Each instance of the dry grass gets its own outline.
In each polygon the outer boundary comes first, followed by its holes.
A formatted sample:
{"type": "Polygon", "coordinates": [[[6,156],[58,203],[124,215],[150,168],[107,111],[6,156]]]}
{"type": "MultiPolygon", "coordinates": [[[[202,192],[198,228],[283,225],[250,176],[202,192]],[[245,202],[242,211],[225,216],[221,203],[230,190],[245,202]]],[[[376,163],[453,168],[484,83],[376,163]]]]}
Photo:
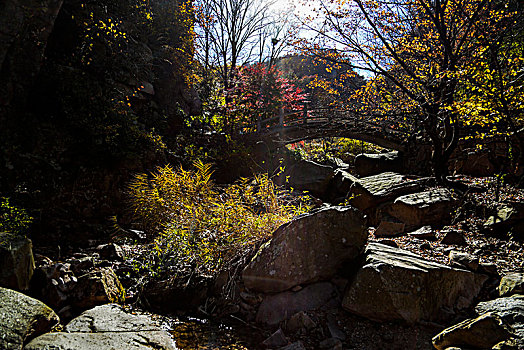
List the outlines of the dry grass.
{"type": "Polygon", "coordinates": [[[211,165],[196,161],[194,170],[174,169],[170,166],[160,167],[149,176],[145,174],[136,175],[129,187],[130,202],[136,217],[146,231],[155,238],[150,250],[142,254],[141,258],[134,257],[140,268],[155,274],[169,272],[171,276],[184,273],[214,275],[226,266],[266,238],[280,225],[308,209],[307,205],[291,204],[283,200],[283,194],[266,175],[258,175],[251,179],[243,179],[232,185],[220,188],[213,183],[211,165]]]}

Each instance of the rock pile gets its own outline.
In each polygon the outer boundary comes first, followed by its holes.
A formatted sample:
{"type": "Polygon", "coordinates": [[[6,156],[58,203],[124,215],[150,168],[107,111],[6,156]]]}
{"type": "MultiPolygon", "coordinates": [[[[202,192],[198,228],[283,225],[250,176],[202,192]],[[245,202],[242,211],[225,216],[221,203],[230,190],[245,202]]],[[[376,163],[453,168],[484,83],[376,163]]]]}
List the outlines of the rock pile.
{"type": "MultiPolygon", "coordinates": [[[[358,209],[350,207],[328,207],[296,219],[280,227],[246,267],[242,276],[245,290],[241,294],[241,311],[252,316],[255,321],[278,330],[267,341],[267,347],[283,349],[306,346],[301,343],[292,343],[286,334],[326,333],[320,329],[329,329],[330,335],[316,345],[321,348],[332,349],[342,348],[347,335],[333,322],[323,321],[313,315],[336,312],[342,308],[352,314],[374,321],[410,324],[415,326],[445,324],[464,315],[473,308],[488,278],[477,256],[449,248],[449,265],[437,263],[393,245],[368,242],[365,249],[367,237],[366,218],[358,209]]],[[[504,321],[503,313],[491,310],[479,313],[477,317],[435,337],[435,347],[459,346],[456,339],[469,336],[483,344],[512,344],[520,336],[515,330],[515,322],[504,321]],[[476,332],[483,333],[492,328],[494,335],[481,338],[475,336],[476,332]],[[468,336],[463,329],[474,330],[468,336]]],[[[452,205],[454,198],[450,191],[436,190],[424,192],[402,199],[402,205],[411,205],[428,213],[442,212],[440,208],[452,205]],[[422,205],[421,198],[434,198],[427,206],[422,205]]],[[[503,295],[520,291],[522,276],[512,275],[504,279],[499,288],[503,295]]],[[[430,226],[426,226],[410,234],[417,237],[437,238],[430,226]]],[[[480,343],[470,342],[469,346],[476,346],[480,343]]]]}

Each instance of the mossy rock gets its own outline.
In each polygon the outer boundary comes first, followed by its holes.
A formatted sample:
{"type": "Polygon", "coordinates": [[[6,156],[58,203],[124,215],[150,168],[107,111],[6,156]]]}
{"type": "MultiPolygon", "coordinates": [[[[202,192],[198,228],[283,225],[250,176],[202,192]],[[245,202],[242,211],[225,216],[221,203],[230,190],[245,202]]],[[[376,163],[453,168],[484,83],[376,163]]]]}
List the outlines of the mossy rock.
{"type": "Polygon", "coordinates": [[[524,294],[524,273],[512,273],[503,277],[500,283],[499,288],[499,293],[501,297],[514,295],[515,294],[524,294]]]}
{"type": "Polygon", "coordinates": [[[109,303],[123,303],[125,299],[125,291],[114,271],[110,268],[102,268],[79,277],[78,282],[73,292],[74,294],[75,306],[83,310],[99,305],[109,303]]]}
{"type": "Polygon", "coordinates": [[[39,335],[51,330],[53,326],[59,322],[59,318],[54,311],[43,303],[37,300],[18,292],[0,287],[0,349],[9,350],[20,350],[25,342],[39,335]]]}
{"type": "Polygon", "coordinates": [[[23,236],[16,235],[9,233],[0,233],[0,286],[3,287],[19,290],[27,290],[29,287],[29,283],[34,271],[34,260],[32,250],[32,244],[31,240],[23,236]]]}

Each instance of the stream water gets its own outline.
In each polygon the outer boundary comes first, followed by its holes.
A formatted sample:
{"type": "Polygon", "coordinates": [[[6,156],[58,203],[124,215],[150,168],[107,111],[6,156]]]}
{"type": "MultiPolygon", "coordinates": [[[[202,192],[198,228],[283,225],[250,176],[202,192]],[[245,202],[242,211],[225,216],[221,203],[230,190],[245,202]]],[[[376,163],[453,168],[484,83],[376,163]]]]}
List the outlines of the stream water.
{"type": "Polygon", "coordinates": [[[240,322],[234,320],[225,324],[226,323],[191,317],[180,318],[161,316],[158,316],[163,328],[167,330],[173,337],[177,349],[184,350],[218,349],[245,350],[252,350],[261,348],[260,344],[265,339],[261,331],[251,328],[240,322]]]}

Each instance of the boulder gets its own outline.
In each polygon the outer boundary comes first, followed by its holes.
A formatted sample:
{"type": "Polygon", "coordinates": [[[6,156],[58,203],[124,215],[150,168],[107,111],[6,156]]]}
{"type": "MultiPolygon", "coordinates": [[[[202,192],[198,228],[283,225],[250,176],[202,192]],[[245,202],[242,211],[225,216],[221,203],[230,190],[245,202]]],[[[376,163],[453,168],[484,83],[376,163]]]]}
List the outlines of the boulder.
{"type": "Polygon", "coordinates": [[[101,268],[99,269],[79,277],[72,291],[69,299],[75,307],[85,310],[101,304],[110,303],[123,303],[125,298],[125,291],[114,271],[110,268],[101,268]]]}
{"type": "Polygon", "coordinates": [[[66,325],[64,330],[69,333],[90,332],[96,333],[103,332],[121,332],[143,330],[159,330],[159,327],[152,322],[147,316],[139,316],[127,313],[124,310],[120,305],[114,304],[106,304],[98,306],[84,312],[79,316],[72,320],[66,325]]]}
{"type": "Polygon", "coordinates": [[[123,261],[124,259],[124,253],[122,248],[118,245],[113,243],[108,243],[110,244],[104,244],[97,247],[96,250],[99,254],[102,259],[105,259],[115,261],[123,261]]]}
{"type": "Polygon", "coordinates": [[[78,276],[83,275],[87,273],[95,268],[95,259],[91,256],[85,256],[87,257],[73,258],[69,259],[66,261],[70,264],[70,268],[73,273],[78,276]]]}
{"type": "Polygon", "coordinates": [[[505,324],[509,325],[512,328],[515,339],[519,349],[524,349],[524,295],[514,295],[510,297],[500,298],[493,300],[479,303],[475,308],[475,312],[480,315],[487,313],[491,313],[495,314],[501,318],[505,324]]]}
{"type": "Polygon", "coordinates": [[[41,302],[18,292],[0,287],[0,349],[7,350],[20,350],[25,342],[39,335],[51,330],[60,320],[53,310],[41,302]]]}
{"type": "Polygon", "coordinates": [[[467,242],[465,237],[462,231],[452,228],[446,228],[440,231],[440,232],[443,237],[442,236],[441,244],[448,245],[452,245],[463,246],[467,245],[467,242]]]}
{"type": "Polygon", "coordinates": [[[119,303],[124,303],[125,291],[114,271],[110,268],[99,268],[78,277],[76,277],[71,269],[72,265],[69,263],[56,263],[39,267],[35,272],[34,278],[31,282],[32,290],[36,297],[40,298],[49,305],[56,310],[62,319],[68,320],[76,314],[98,305],[112,302],[119,303]]]}
{"type": "Polygon", "coordinates": [[[477,271],[479,267],[479,257],[464,252],[454,251],[454,250],[449,253],[450,262],[460,268],[466,268],[472,271],[477,271]]]}
{"type": "Polygon", "coordinates": [[[420,228],[407,234],[409,236],[414,238],[427,240],[432,241],[436,240],[436,238],[435,233],[431,227],[432,226],[424,226],[420,228]]]}
{"type": "Polygon", "coordinates": [[[388,220],[386,219],[381,221],[378,227],[374,233],[375,237],[379,238],[396,236],[400,234],[404,233],[405,224],[400,222],[398,222],[394,219],[392,220],[388,220]]]}
{"type": "Polygon", "coordinates": [[[48,333],[36,338],[25,346],[24,350],[42,350],[47,349],[64,350],[73,349],[77,350],[110,349],[144,350],[148,349],[171,350],[176,349],[170,335],[145,316],[137,316],[126,313],[120,306],[113,304],[107,304],[87,311],[71,321],[65,328],[66,333],[48,333]]]}
{"type": "Polygon", "coordinates": [[[19,290],[27,290],[35,267],[32,249],[32,244],[31,240],[25,237],[7,233],[0,233],[0,287],[9,288],[19,290]]]}
{"type": "Polygon", "coordinates": [[[355,169],[356,173],[360,176],[368,176],[390,171],[398,172],[403,170],[403,162],[402,158],[396,150],[392,152],[383,153],[377,154],[369,154],[365,153],[357,155],[355,159],[355,169]]]}
{"type": "Polygon", "coordinates": [[[499,292],[499,295],[502,297],[510,296],[516,294],[524,294],[524,273],[512,273],[502,277],[498,288],[499,292]]]}
{"type": "MultiPolygon", "coordinates": [[[[143,292],[143,298],[150,306],[154,310],[161,312],[175,312],[181,310],[187,310],[194,309],[203,304],[208,296],[208,294],[212,280],[209,276],[200,276],[194,278],[188,286],[185,282],[175,278],[169,278],[165,280],[158,281],[154,281],[146,285],[143,292]]],[[[222,289],[218,293],[223,293],[222,289]]]]}
{"type": "Polygon", "coordinates": [[[449,314],[448,310],[468,308],[488,277],[464,270],[451,268],[445,265],[425,260],[420,256],[410,252],[380,244],[370,243],[366,249],[366,256],[364,265],[358,272],[351,285],[346,292],[342,302],[343,308],[355,314],[377,321],[403,320],[409,323],[415,323],[421,321],[444,321],[449,314]]]}
{"type": "Polygon", "coordinates": [[[304,191],[308,191],[315,196],[319,197],[323,197],[326,193],[334,173],[333,167],[322,165],[311,161],[301,160],[291,165],[288,169],[285,170],[284,175],[288,177],[290,186],[296,189],[304,191]]]}
{"type": "Polygon", "coordinates": [[[364,215],[356,209],[351,207],[330,207],[300,216],[278,228],[273,235],[272,239],[261,247],[256,255],[244,270],[242,276],[245,286],[250,289],[264,293],[279,292],[292,288],[297,285],[310,283],[324,279],[329,279],[344,262],[354,259],[359,255],[363,248],[367,238],[367,229],[364,215]]]}
{"type": "Polygon", "coordinates": [[[485,228],[492,231],[506,233],[510,232],[515,235],[524,236],[524,202],[512,202],[499,205],[496,210],[495,214],[489,217],[484,224],[485,228]]]}
{"type": "Polygon", "coordinates": [[[330,185],[331,197],[334,199],[342,198],[346,198],[350,190],[354,183],[358,181],[358,178],[343,169],[336,169],[332,180],[330,185]]]}
{"type": "Polygon", "coordinates": [[[481,176],[493,176],[496,172],[496,166],[490,161],[490,150],[466,149],[467,150],[461,150],[460,155],[455,159],[450,159],[450,170],[458,174],[470,175],[478,177],[481,176]]]}
{"type": "Polygon", "coordinates": [[[307,286],[296,292],[288,291],[273,295],[266,296],[259,307],[256,317],[257,323],[264,323],[268,325],[276,325],[299,312],[311,311],[333,302],[334,305],[338,305],[338,294],[334,285],[328,282],[321,282],[307,286]]]}
{"type": "Polygon", "coordinates": [[[289,318],[286,322],[285,326],[285,330],[291,333],[301,333],[305,334],[318,326],[304,311],[302,311],[295,314],[289,318]]]}
{"type": "Polygon", "coordinates": [[[442,188],[436,188],[422,192],[409,194],[398,197],[394,201],[387,209],[387,213],[405,223],[407,229],[413,229],[427,225],[431,225],[442,226],[451,219],[451,214],[458,202],[452,191],[442,188]]]}
{"type": "Polygon", "coordinates": [[[372,176],[362,178],[355,182],[351,188],[351,196],[350,203],[357,208],[361,210],[365,210],[376,207],[380,204],[407,193],[419,192],[422,187],[421,181],[414,180],[410,180],[406,177],[396,173],[388,172],[372,176]]]}
{"type": "Polygon", "coordinates": [[[69,297],[70,293],[74,289],[77,282],[77,279],[71,270],[71,264],[67,263],[52,263],[38,267],[35,271],[34,276],[31,282],[31,292],[38,298],[54,309],[59,310],[70,303],[69,297]]]}
{"type": "Polygon", "coordinates": [[[508,339],[512,336],[511,329],[504,324],[500,317],[491,313],[486,313],[474,319],[469,319],[446,329],[432,339],[432,343],[437,350],[444,350],[453,347],[463,348],[463,347],[479,349],[489,349],[499,343],[508,339]]]}

